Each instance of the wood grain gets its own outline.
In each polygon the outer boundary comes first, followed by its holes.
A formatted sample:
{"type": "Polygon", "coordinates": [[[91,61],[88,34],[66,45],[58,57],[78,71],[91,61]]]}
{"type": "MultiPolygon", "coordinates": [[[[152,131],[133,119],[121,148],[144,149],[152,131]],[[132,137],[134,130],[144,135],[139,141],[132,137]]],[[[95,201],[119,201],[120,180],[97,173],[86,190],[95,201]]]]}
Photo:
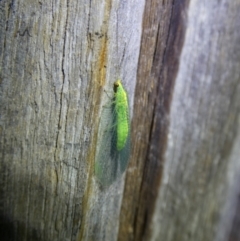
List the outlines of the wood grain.
{"type": "Polygon", "coordinates": [[[118,218],[117,213],[120,208],[121,196],[121,189],[120,180],[108,194],[102,192],[94,181],[94,165],[99,119],[101,108],[106,102],[107,97],[103,90],[112,90],[113,82],[120,77],[128,90],[131,106],[133,102],[141,30],[140,32],[143,5],[143,1],[129,3],[113,1],[100,2],[63,0],[57,1],[17,1],[0,1],[0,24],[1,98],[0,102],[1,112],[0,126],[1,160],[0,168],[1,178],[1,225],[3,229],[1,237],[8,237],[12,240],[96,240],[103,240],[109,237],[117,236],[118,224],[118,218]],[[107,229],[107,221],[116,224],[111,231],[107,229]],[[109,202],[111,198],[118,201],[113,203],[111,207],[109,202]],[[92,220],[98,220],[100,225],[95,225],[92,220]]]}
{"type": "Polygon", "coordinates": [[[239,120],[240,106],[240,1],[215,0],[211,1],[184,0],[88,1],[61,0],[57,1],[1,0],[0,5],[0,237],[6,240],[37,240],[41,241],[90,240],[163,240],[168,241],[177,240],[222,241],[239,239],[239,233],[240,124],[239,120]],[[118,78],[122,80],[129,96],[131,117],[132,150],[130,163],[127,172],[105,189],[95,180],[94,167],[102,109],[109,100],[106,93],[112,91],[114,81],[118,78]]]}

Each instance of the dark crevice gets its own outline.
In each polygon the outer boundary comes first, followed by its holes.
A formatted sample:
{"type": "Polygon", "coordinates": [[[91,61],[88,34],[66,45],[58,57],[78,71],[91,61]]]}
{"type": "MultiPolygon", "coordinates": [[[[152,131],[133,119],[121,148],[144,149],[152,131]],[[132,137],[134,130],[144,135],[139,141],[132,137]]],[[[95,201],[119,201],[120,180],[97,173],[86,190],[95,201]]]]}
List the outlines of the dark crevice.
{"type": "Polygon", "coordinates": [[[25,36],[26,33],[29,37],[32,37],[29,32],[28,26],[26,29],[25,27],[25,29],[21,34],[20,29],[17,33],[20,35],[18,36],[25,36]]]}
{"type": "MultiPolygon", "coordinates": [[[[155,44],[154,50],[153,59],[152,63],[154,63],[157,58],[157,51],[158,47],[157,49],[159,39],[160,29],[160,23],[158,23],[158,27],[156,39],[155,44]]],[[[154,64],[152,64],[152,66],[151,73],[153,70],[154,64]]]]}
{"type": "MultiPolygon", "coordinates": [[[[59,189],[58,191],[60,179],[59,178],[59,173],[61,173],[61,165],[58,164],[62,161],[60,159],[59,161],[57,155],[58,149],[59,135],[63,128],[65,128],[65,130],[64,130],[66,133],[66,125],[67,119],[66,119],[65,120],[65,126],[63,127],[61,121],[63,113],[63,105],[64,91],[64,87],[66,80],[66,73],[64,67],[66,60],[66,49],[67,33],[68,29],[67,29],[69,13],[69,0],[67,0],[66,5],[67,10],[66,13],[66,17],[64,29],[63,45],[62,54],[61,70],[62,72],[62,85],[60,95],[60,106],[58,120],[57,133],[55,146],[54,161],[56,176],[57,181],[56,184],[55,195],[58,196],[59,194],[59,189]]],[[[56,227],[56,223],[57,219],[55,216],[55,229],[58,233],[59,231],[56,227]]],[[[59,206],[56,202],[55,205],[58,210],[59,208],[59,206]]],[[[67,117],[67,112],[65,117],[66,118],[68,118],[67,117]]],[[[55,199],[58,200],[58,199],[59,198],[55,199]]]]}
{"type": "Polygon", "coordinates": [[[138,209],[139,211],[138,206],[135,210],[134,215],[133,224],[134,238],[136,235],[137,228],[138,218],[138,209]]]}
{"type": "MultiPolygon", "coordinates": [[[[68,12],[69,0],[67,0],[67,14],[65,23],[63,47],[63,54],[61,67],[62,73],[63,78],[61,91],[60,96],[60,108],[58,118],[58,127],[56,139],[55,146],[55,151],[54,156],[56,172],[57,180],[57,184],[59,179],[58,180],[57,157],[57,153],[58,145],[59,133],[62,127],[61,126],[61,120],[63,104],[63,92],[65,81],[65,69],[64,71],[65,56],[66,44],[67,32],[68,14],[68,12]]],[[[57,191],[56,189],[56,193],[57,195],[57,191]]]]}
{"type": "Polygon", "coordinates": [[[87,32],[86,30],[87,34],[87,37],[88,45],[92,46],[91,45],[92,39],[92,33],[88,30],[90,30],[90,26],[91,14],[92,1],[90,0],[89,3],[89,10],[87,24],[87,32]]]}

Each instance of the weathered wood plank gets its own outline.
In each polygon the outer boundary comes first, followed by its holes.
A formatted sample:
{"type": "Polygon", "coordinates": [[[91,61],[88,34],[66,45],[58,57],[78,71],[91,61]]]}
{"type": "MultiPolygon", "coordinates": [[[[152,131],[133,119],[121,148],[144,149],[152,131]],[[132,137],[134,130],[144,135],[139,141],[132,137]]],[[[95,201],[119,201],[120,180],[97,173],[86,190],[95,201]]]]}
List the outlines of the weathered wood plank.
{"type": "Polygon", "coordinates": [[[163,11],[165,2],[152,2],[147,3],[144,15],[143,33],[138,74],[138,85],[135,90],[148,89],[148,85],[143,80],[147,78],[157,92],[149,92],[149,98],[144,102],[144,94],[136,92],[135,103],[143,101],[143,110],[135,104],[134,125],[137,131],[147,128],[133,142],[136,143],[131,164],[132,172],[128,172],[125,189],[125,194],[122,206],[119,240],[227,240],[230,229],[233,224],[234,212],[237,208],[236,203],[239,190],[236,186],[239,179],[239,132],[240,74],[239,75],[240,57],[239,45],[240,35],[236,29],[240,29],[239,0],[231,3],[224,1],[190,1],[189,9],[187,1],[175,1],[167,7],[169,14],[153,14],[163,11]],[[156,63],[145,64],[145,59],[151,60],[154,52],[158,54],[156,63]],[[141,115],[148,110],[148,119],[141,120],[141,115]],[[158,31],[168,26],[167,36],[158,31]],[[159,35],[162,39],[158,45],[154,44],[159,35]],[[154,36],[150,45],[148,41],[149,35],[154,36]],[[145,51],[155,45],[155,51],[145,51]],[[146,144],[149,138],[150,143],[146,153],[146,144]],[[150,123],[152,133],[149,135],[150,123]],[[144,144],[139,144],[140,139],[144,144]],[[152,30],[153,34],[148,34],[152,30]]]}
{"type": "MultiPolygon", "coordinates": [[[[171,108],[167,150],[165,154],[165,167],[163,184],[159,193],[153,225],[157,226],[153,233],[153,240],[158,240],[160,236],[165,240],[227,240],[227,234],[229,227],[220,223],[225,223],[227,215],[225,208],[236,199],[235,187],[240,166],[239,157],[239,125],[240,79],[239,67],[240,63],[240,50],[239,45],[240,35],[238,31],[240,17],[239,13],[240,7],[240,2],[214,1],[209,2],[191,1],[188,14],[187,30],[180,62],[180,66],[176,81],[171,108]]],[[[231,220],[228,225],[232,225],[231,220]]]]}
{"type": "Polygon", "coordinates": [[[58,1],[36,1],[26,0],[6,1],[0,1],[0,18],[1,104],[1,140],[1,205],[2,225],[7,228],[13,240],[57,240],[113,240],[117,238],[118,224],[118,216],[121,200],[123,179],[116,182],[115,187],[102,192],[94,178],[94,166],[98,124],[102,106],[106,103],[107,97],[103,90],[112,91],[113,83],[117,78],[121,78],[129,94],[130,104],[132,110],[141,32],[141,23],[144,1],[107,1],[101,2],[62,0],[58,1]]]}

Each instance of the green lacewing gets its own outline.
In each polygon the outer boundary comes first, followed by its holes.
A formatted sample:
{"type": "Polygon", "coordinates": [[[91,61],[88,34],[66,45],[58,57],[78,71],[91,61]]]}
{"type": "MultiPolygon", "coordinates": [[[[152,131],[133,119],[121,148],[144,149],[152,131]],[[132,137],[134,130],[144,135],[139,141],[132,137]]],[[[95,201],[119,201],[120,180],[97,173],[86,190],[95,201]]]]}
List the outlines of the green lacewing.
{"type": "Polygon", "coordinates": [[[129,133],[129,114],[128,99],[127,94],[120,80],[119,80],[114,83],[115,101],[115,106],[116,116],[117,124],[116,122],[117,128],[117,142],[116,147],[117,145],[117,150],[120,151],[125,147],[129,133]]]}
{"type": "Polygon", "coordinates": [[[95,166],[95,173],[98,180],[103,186],[107,186],[111,184],[118,177],[124,172],[127,166],[130,153],[130,133],[129,110],[129,106],[127,93],[121,81],[117,79],[114,83],[113,101],[111,101],[110,106],[104,106],[102,112],[100,123],[100,131],[98,139],[97,152],[95,166]]]}

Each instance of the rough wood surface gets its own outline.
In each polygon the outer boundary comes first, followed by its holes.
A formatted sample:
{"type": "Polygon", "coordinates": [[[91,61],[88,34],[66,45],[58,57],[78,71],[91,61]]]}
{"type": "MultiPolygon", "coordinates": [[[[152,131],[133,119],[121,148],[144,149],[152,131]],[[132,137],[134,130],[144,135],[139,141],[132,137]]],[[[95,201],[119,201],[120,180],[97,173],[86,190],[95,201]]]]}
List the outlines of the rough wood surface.
{"type": "Polygon", "coordinates": [[[239,226],[240,138],[240,44],[240,1],[163,0],[103,1],[86,1],[62,0],[56,1],[0,0],[0,237],[6,240],[52,241],[57,240],[123,240],[160,240],[169,241],[200,240],[232,241],[240,238],[239,226]],[[99,121],[102,108],[108,101],[107,92],[112,91],[112,84],[117,78],[121,78],[129,95],[132,124],[132,153],[128,171],[108,187],[102,189],[95,179],[94,172],[95,153],[98,142],[99,121]]]}
{"type": "Polygon", "coordinates": [[[104,193],[94,181],[94,162],[98,127],[101,108],[106,102],[107,96],[103,90],[112,91],[113,83],[117,78],[121,79],[128,92],[132,111],[141,32],[141,24],[144,1],[86,1],[64,0],[55,1],[3,0],[0,4],[0,24],[1,98],[0,102],[1,112],[0,127],[1,137],[0,141],[1,161],[0,166],[1,210],[0,208],[2,237],[7,237],[11,240],[64,240],[116,240],[118,229],[118,215],[120,208],[123,184],[123,177],[104,193]]]}
{"type": "Polygon", "coordinates": [[[152,240],[159,240],[159,236],[165,240],[228,240],[229,229],[233,224],[233,214],[236,210],[236,203],[239,192],[240,150],[239,114],[240,110],[240,74],[239,70],[240,62],[240,31],[240,1],[229,2],[225,1],[213,1],[209,2],[199,1],[191,1],[188,10],[187,28],[182,52],[180,58],[180,64],[174,88],[169,121],[168,142],[165,154],[164,174],[161,189],[158,193],[158,197],[152,225],[159,227],[153,230],[152,240]]]}
{"type": "Polygon", "coordinates": [[[239,221],[237,210],[238,210],[240,155],[239,151],[240,141],[239,126],[240,90],[240,49],[239,45],[240,39],[240,1],[229,2],[225,1],[176,1],[170,2],[152,1],[146,3],[143,24],[143,31],[136,91],[133,126],[136,132],[133,136],[135,145],[133,149],[133,156],[131,164],[131,170],[127,174],[121,214],[120,233],[119,240],[230,240],[240,236],[236,225],[239,221]],[[139,145],[139,140],[149,144],[148,148],[144,145],[139,145]],[[141,94],[137,91],[148,90],[148,95],[141,94]],[[143,120],[142,115],[147,112],[148,117],[143,120]],[[156,47],[151,53],[150,45],[156,47]],[[136,104],[142,103],[143,110],[136,104]],[[145,82],[146,77],[150,82],[145,82]],[[131,209],[130,213],[127,208],[131,209]]]}

